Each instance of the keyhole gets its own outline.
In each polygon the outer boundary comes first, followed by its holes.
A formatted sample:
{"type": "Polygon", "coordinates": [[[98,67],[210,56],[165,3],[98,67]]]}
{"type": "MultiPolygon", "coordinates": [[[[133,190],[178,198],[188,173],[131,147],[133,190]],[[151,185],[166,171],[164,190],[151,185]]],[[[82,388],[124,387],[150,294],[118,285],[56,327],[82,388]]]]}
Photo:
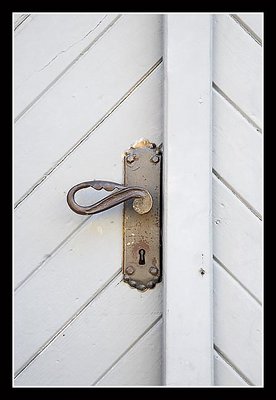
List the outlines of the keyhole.
{"type": "Polygon", "coordinates": [[[144,265],[145,263],[145,251],[144,249],[140,249],[139,252],[139,265],[144,265]]]}

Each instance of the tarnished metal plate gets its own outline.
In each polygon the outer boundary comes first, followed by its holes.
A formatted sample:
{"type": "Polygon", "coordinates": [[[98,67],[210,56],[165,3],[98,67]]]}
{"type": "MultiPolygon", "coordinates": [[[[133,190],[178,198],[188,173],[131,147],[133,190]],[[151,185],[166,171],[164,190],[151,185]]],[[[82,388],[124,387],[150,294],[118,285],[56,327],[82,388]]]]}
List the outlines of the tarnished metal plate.
{"type": "Polygon", "coordinates": [[[124,203],[124,238],[123,271],[124,280],[132,287],[142,291],[154,288],[157,282],[161,281],[161,224],[160,219],[161,215],[160,204],[161,167],[162,159],[161,148],[146,140],[141,140],[134,145],[125,153],[124,162],[124,182],[125,186],[138,186],[148,190],[150,193],[153,201],[151,210],[144,214],[139,214],[133,209],[131,200],[124,203]]]}

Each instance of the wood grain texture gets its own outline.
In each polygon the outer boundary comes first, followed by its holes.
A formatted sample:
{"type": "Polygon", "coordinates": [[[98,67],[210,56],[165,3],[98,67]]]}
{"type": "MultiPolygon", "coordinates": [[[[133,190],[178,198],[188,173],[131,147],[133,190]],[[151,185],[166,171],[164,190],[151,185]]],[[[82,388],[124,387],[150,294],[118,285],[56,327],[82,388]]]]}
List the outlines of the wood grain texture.
{"type": "Polygon", "coordinates": [[[162,362],[162,320],[156,323],[123,357],[119,359],[117,363],[94,385],[96,386],[161,386],[162,384],[160,370],[160,366],[162,362]]]}
{"type": "Polygon", "coordinates": [[[164,194],[165,212],[164,252],[165,312],[165,346],[164,350],[165,364],[165,385],[170,386],[199,386],[212,385],[213,359],[212,332],[212,273],[211,250],[211,111],[211,71],[211,17],[207,15],[179,15],[169,14],[167,18],[166,63],[166,99],[165,174],[164,194]]]}
{"type": "MultiPolygon", "coordinates": [[[[154,142],[158,143],[162,141],[162,72],[162,68],[160,65],[155,72],[127,99],[123,107],[119,107],[88,139],[79,146],[78,150],[72,153],[47,179],[40,188],[32,193],[15,211],[15,229],[14,242],[15,246],[14,267],[15,272],[14,277],[16,286],[49,257],[49,256],[62,242],[85,218],[74,213],[70,210],[66,202],[67,191],[74,185],[82,181],[95,179],[110,180],[119,183],[123,182],[122,156],[124,151],[139,138],[145,136],[154,142]]],[[[117,215],[116,207],[109,215],[117,215]]],[[[89,190],[86,195],[92,200],[89,190]]]]}
{"type": "Polygon", "coordinates": [[[261,13],[238,13],[237,16],[262,40],[263,38],[263,14],[261,13]]]}
{"type": "Polygon", "coordinates": [[[262,302],[262,226],[261,222],[247,207],[242,204],[232,192],[228,189],[214,176],[213,179],[213,249],[215,257],[222,262],[231,273],[252,293],[262,302]]]}
{"type": "Polygon", "coordinates": [[[255,385],[262,385],[262,308],[225,270],[215,263],[214,264],[214,343],[229,360],[232,363],[255,385]]]}
{"type": "MultiPolygon", "coordinates": [[[[129,346],[143,334],[145,330],[159,318],[161,313],[162,284],[157,285],[155,289],[141,293],[122,282],[120,276],[111,283],[106,290],[99,295],[38,357],[15,379],[15,386],[83,386],[88,386],[92,384],[119,358],[129,346]]],[[[161,376],[161,363],[159,369],[161,376]]]]}
{"type": "Polygon", "coordinates": [[[263,162],[262,152],[263,138],[261,134],[250,124],[219,94],[213,89],[213,168],[256,210],[262,215],[262,184],[262,160],[263,162]]]}
{"type": "Polygon", "coordinates": [[[222,357],[215,351],[214,352],[214,385],[217,386],[224,386],[229,387],[233,386],[238,387],[245,386],[249,386],[234,370],[228,363],[224,361],[222,357]]]}
{"type": "Polygon", "coordinates": [[[219,14],[214,16],[213,21],[213,79],[217,86],[252,120],[260,127],[262,127],[262,48],[228,15],[219,14]]]}
{"type": "Polygon", "coordinates": [[[79,61],[36,104],[15,124],[15,136],[14,155],[16,160],[14,168],[14,178],[15,184],[14,197],[16,201],[33,185],[47,175],[47,171],[51,170],[72,147],[95,126],[99,120],[103,117],[160,58],[162,54],[162,50],[160,38],[162,26],[160,15],[124,15],[79,61]]]}
{"type": "Polygon", "coordinates": [[[15,76],[14,85],[15,89],[14,114],[16,118],[71,62],[75,58],[117,17],[117,14],[93,14],[91,13],[79,14],[72,13],[58,14],[32,14],[32,22],[24,30],[21,34],[16,36],[14,44],[15,48],[14,66],[15,76]]]}

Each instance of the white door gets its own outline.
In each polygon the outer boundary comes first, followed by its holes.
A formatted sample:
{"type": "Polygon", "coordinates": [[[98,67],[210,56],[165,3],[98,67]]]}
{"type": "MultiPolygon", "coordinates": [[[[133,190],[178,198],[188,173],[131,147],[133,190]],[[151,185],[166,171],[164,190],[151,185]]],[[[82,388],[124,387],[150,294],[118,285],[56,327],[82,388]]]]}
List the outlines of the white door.
{"type": "MultiPolygon", "coordinates": [[[[28,16],[15,31],[15,174],[15,200],[18,204],[15,213],[15,363],[16,385],[125,385],[132,384],[161,385],[161,330],[162,284],[144,293],[133,290],[122,281],[122,205],[89,218],[72,213],[66,202],[66,194],[73,185],[86,180],[99,179],[123,183],[122,155],[141,135],[160,145],[163,132],[162,103],[163,70],[162,61],[162,15],[37,14],[28,16]]],[[[97,198],[97,193],[88,191],[82,198],[81,202],[97,198]]]]}
{"type": "MultiPolygon", "coordinates": [[[[249,102],[249,87],[261,98],[260,47],[257,24],[261,17],[199,14],[107,14],[93,13],[14,14],[14,199],[15,203],[14,222],[14,386],[166,386],[261,385],[261,285],[258,281],[261,269],[260,211],[258,205],[261,189],[251,182],[261,181],[261,158],[259,124],[260,102],[249,102]],[[154,289],[139,293],[122,281],[122,250],[123,246],[122,205],[90,217],[77,215],[69,209],[66,200],[67,191],[77,183],[97,179],[123,183],[123,153],[142,136],[157,144],[164,143],[164,174],[163,280],[154,289]],[[239,165],[249,170],[251,186],[239,171],[239,165]],[[244,80],[248,69],[256,83],[253,88],[244,80]],[[236,67],[245,49],[249,50],[250,63],[246,58],[236,67]],[[212,197],[212,134],[213,140],[214,195],[212,197]],[[236,82],[230,83],[228,77],[237,68],[236,82]],[[240,268],[242,264],[248,269],[253,262],[253,276],[240,268]],[[234,169],[226,156],[237,157],[234,169]],[[236,135],[229,144],[229,135],[233,126],[236,135]],[[238,152],[249,143],[250,152],[238,152]],[[214,248],[214,302],[212,248],[214,248]],[[244,251],[234,238],[245,243],[244,251]],[[212,228],[212,198],[214,223],[212,228]],[[252,259],[246,255],[253,250],[252,259]],[[246,133],[254,129],[252,137],[246,133]]],[[[82,203],[90,204],[104,195],[87,189],[78,199],[82,203]]]]}

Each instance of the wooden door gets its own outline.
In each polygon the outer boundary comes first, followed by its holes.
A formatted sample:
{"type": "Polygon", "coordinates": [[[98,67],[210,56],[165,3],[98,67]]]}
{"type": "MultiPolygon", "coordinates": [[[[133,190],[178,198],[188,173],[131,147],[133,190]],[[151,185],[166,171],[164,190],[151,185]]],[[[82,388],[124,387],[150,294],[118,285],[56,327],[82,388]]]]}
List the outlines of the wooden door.
{"type": "MultiPolygon", "coordinates": [[[[14,199],[15,203],[14,222],[14,386],[182,386],[262,386],[262,14],[129,14],[71,13],[29,14],[14,14],[14,199]],[[140,137],[164,144],[163,227],[163,280],[152,291],[138,292],[122,282],[122,205],[91,217],[75,215],[66,204],[66,194],[74,184],[95,178],[123,183],[123,152],[140,137]]],[[[86,190],[78,200],[89,205],[97,193],[86,190]]]]}
{"type": "MultiPolygon", "coordinates": [[[[66,194],[70,187],[84,180],[100,179],[123,183],[122,155],[138,138],[145,137],[158,144],[162,143],[163,128],[162,103],[163,99],[162,30],[162,15],[76,14],[52,14],[15,15],[14,56],[15,175],[14,198],[16,205],[15,213],[14,300],[15,316],[14,333],[15,337],[14,358],[15,386],[161,385],[161,371],[162,283],[152,290],[141,293],[122,282],[122,205],[89,218],[72,213],[66,202],[66,194]]],[[[87,190],[80,201],[90,201],[98,195],[87,190]]]]}

